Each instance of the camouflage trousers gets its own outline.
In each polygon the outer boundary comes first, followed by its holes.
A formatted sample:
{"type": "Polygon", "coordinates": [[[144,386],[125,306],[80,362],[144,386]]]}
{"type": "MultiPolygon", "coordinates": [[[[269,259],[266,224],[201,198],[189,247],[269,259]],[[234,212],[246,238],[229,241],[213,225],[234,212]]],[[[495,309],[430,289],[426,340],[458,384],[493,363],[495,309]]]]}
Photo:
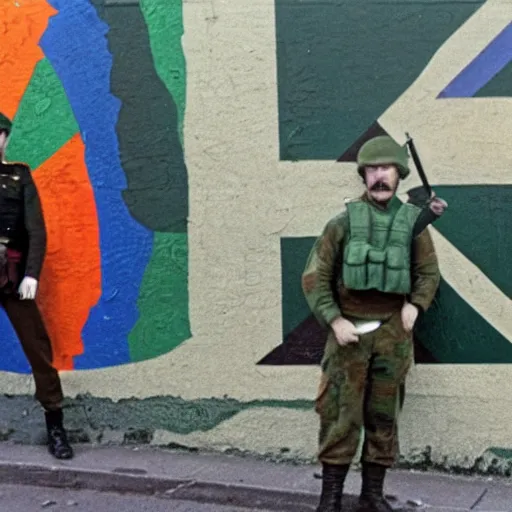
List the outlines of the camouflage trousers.
{"type": "Polygon", "coordinates": [[[400,408],[400,394],[404,384],[406,375],[413,361],[413,348],[412,335],[403,329],[400,311],[380,326],[376,331],[360,336],[359,341],[342,347],[336,341],[331,330],[329,334],[322,362],[322,376],[314,408],[320,417],[319,445],[318,458],[320,462],[332,464],[349,464],[357,452],[362,428],[364,427],[364,438],[362,460],[379,464],[389,467],[393,464],[398,453],[398,434],[397,421],[400,408]]]}

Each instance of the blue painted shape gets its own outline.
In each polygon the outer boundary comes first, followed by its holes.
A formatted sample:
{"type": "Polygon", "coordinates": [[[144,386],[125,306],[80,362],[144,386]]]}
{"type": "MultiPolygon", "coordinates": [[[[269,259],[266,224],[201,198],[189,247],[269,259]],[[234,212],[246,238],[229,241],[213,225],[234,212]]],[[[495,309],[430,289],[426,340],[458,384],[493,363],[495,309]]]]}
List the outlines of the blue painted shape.
{"type": "Polygon", "coordinates": [[[2,344],[2,355],[0,359],[0,371],[6,371],[26,374],[31,373],[31,369],[21,347],[21,345],[15,332],[3,308],[0,308],[0,328],[2,344]]]}
{"type": "Polygon", "coordinates": [[[454,98],[471,97],[483,87],[512,60],[512,21],[469,65],[460,72],[438,96],[438,98],[454,98]]]}
{"type": "Polygon", "coordinates": [[[98,16],[95,8],[86,0],[48,0],[59,13],[51,18],[40,44],[62,82],[80,129],[86,148],[85,157],[89,175],[94,190],[99,222],[102,277],[102,294],[98,304],[92,309],[82,333],[84,344],[84,354],[74,358],[74,366],[78,369],[98,368],[130,362],[128,335],[138,319],[137,300],[143,275],[151,255],[153,234],[133,219],[126,207],[120,192],[126,188],[126,179],[120,163],[116,126],[121,102],[110,93],[110,76],[112,65],[112,57],[108,50],[106,35],[108,27],[98,16]]]}

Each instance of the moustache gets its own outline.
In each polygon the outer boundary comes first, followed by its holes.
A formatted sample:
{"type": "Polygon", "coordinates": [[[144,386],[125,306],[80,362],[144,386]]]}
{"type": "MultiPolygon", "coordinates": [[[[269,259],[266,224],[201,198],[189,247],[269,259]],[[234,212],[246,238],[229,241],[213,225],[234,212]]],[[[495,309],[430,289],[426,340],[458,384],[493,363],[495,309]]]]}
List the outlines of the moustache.
{"type": "Polygon", "coordinates": [[[376,182],[370,189],[370,190],[375,191],[391,191],[391,187],[385,183],[383,182],[376,182]]]}

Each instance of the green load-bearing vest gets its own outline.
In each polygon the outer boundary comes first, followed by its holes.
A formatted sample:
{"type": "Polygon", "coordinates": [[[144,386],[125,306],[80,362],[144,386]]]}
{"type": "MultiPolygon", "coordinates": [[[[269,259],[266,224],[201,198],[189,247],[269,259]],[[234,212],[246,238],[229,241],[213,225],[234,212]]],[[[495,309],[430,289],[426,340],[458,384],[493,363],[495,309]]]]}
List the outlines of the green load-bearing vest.
{"type": "Polygon", "coordinates": [[[361,200],[347,203],[349,227],[348,241],[345,243],[343,257],[342,278],[344,287],[348,289],[359,290],[375,289],[387,293],[408,294],[411,290],[411,275],[410,266],[412,235],[414,225],[421,211],[419,207],[409,203],[403,203],[395,196],[391,201],[387,210],[381,210],[370,204],[361,200]]]}

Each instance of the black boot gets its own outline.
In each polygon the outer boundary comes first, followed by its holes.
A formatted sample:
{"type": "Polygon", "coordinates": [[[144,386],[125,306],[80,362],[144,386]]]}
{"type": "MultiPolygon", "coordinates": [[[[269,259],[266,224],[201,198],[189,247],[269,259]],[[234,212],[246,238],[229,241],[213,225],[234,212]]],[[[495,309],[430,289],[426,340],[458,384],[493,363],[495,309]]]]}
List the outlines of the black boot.
{"type": "Polygon", "coordinates": [[[48,450],[56,459],[71,459],[73,456],[73,451],[68,441],[66,432],[63,426],[63,414],[62,409],[45,411],[45,416],[48,438],[48,450]]]}
{"type": "Polygon", "coordinates": [[[393,512],[393,508],[391,506],[385,499],[383,493],[383,484],[387,467],[377,464],[363,462],[362,479],[362,490],[359,502],[359,507],[356,512],[393,512]]]}
{"type": "Polygon", "coordinates": [[[322,491],[319,505],[316,510],[316,512],[341,512],[341,504],[344,482],[349,469],[349,465],[334,465],[323,463],[322,487],[322,491]]]}

